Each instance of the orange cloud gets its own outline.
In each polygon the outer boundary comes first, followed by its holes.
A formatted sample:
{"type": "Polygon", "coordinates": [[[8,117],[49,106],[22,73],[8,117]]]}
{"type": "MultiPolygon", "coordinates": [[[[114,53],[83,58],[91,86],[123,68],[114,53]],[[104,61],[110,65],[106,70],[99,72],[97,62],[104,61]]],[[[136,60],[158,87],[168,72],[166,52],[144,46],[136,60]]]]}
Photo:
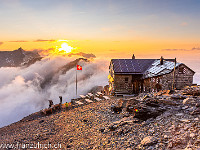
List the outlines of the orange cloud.
{"type": "Polygon", "coordinates": [[[164,51],[197,51],[195,50],[199,51],[200,49],[199,47],[194,47],[191,49],[161,49],[164,51]]]}
{"type": "Polygon", "coordinates": [[[37,40],[33,41],[35,42],[56,42],[56,40],[50,40],[39,39],[37,40]]]}
{"type": "Polygon", "coordinates": [[[37,52],[42,56],[42,57],[51,55],[55,53],[55,48],[50,48],[48,49],[37,49],[31,50],[37,52]]]}
{"type": "Polygon", "coordinates": [[[96,58],[96,56],[94,54],[90,53],[91,54],[80,52],[78,53],[71,53],[67,56],[71,57],[73,55],[77,55],[87,58],[96,58]]]}
{"type": "Polygon", "coordinates": [[[0,42],[0,45],[4,44],[2,43],[4,42],[0,42]]]}
{"type": "Polygon", "coordinates": [[[11,42],[28,42],[30,41],[18,40],[16,41],[8,41],[11,42]]]}

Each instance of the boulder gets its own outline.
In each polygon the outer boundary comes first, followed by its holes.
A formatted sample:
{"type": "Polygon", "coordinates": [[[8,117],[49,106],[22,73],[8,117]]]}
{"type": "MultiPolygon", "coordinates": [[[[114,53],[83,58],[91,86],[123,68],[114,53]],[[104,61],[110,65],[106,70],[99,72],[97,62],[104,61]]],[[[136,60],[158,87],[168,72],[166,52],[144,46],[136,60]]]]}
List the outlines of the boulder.
{"type": "Polygon", "coordinates": [[[159,104],[171,105],[174,106],[178,104],[170,99],[160,99],[158,100],[159,104]]]}
{"type": "Polygon", "coordinates": [[[165,109],[161,107],[151,107],[147,105],[143,104],[139,103],[141,104],[139,104],[135,106],[130,106],[130,104],[127,108],[127,111],[130,113],[134,114],[134,117],[139,119],[142,120],[146,120],[150,118],[155,118],[160,115],[165,111],[165,109]]]}
{"type": "Polygon", "coordinates": [[[148,106],[155,107],[159,107],[160,106],[158,102],[158,100],[154,99],[148,99],[150,100],[146,101],[146,105],[148,106]]]}
{"type": "Polygon", "coordinates": [[[134,107],[130,105],[129,104],[126,108],[126,110],[127,112],[132,113],[134,112],[134,107]]]}
{"type": "Polygon", "coordinates": [[[52,108],[48,108],[47,110],[47,108],[41,111],[41,113],[45,115],[47,115],[52,114],[53,110],[52,112],[52,108]]]}
{"type": "Polygon", "coordinates": [[[174,115],[178,116],[183,116],[185,114],[181,113],[178,113],[174,115]]]}
{"type": "Polygon", "coordinates": [[[172,94],[176,91],[172,90],[168,90],[167,89],[166,94],[172,94]]]}
{"type": "Polygon", "coordinates": [[[118,102],[118,107],[122,107],[124,102],[123,98],[122,100],[121,98],[118,102]]]}
{"type": "Polygon", "coordinates": [[[150,96],[149,95],[145,95],[142,100],[144,101],[145,100],[148,98],[150,98],[150,96]]]}
{"type": "Polygon", "coordinates": [[[196,103],[194,98],[191,98],[189,97],[183,100],[183,102],[184,106],[186,104],[195,104],[196,103]]]}
{"type": "Polygon", "coordinates": [[[150,146],[156,144],[158,140],[156,140],[158,139],[152,136],[148,136],[146,137],[141,141],[141,145],[146,146],[150,146]]]}
{"type": "Polygon", "coordinates": [[[200,107],[200,103],[198,103],[197,102],[196,107],[200,107]]]}
{"type": "Polygon", "coordinates": [[[189,113],[192,115],[199,115],[200,113],[200,107],[196,108],[193,112],[189,113]]]}
{"type": "Polygon", "coordinates": [[[188,123],[191,121],[187,119],[180,119],[181,122],[188,123]]]}
{"type": "Polygon", "coordinates": [[[109,127],[110,131],[113,131],[118,128],[118,125],[114,124],[110,124],[109,127]]]}
{"type": "Polygon", "coordinates": [[[184,99],[188,97],[180,94],[175,94],[170,97],[173,99],[184,99]]]}
{"type": "Polygon", "coordinates": [[[131,105],[136,105],[140,102],[139,101],[133,98],[132,98],[127,101],[126,102],[126,106],[131,105]]]}
{"type": "Polygon", "coordinates": [[[56,104],[52,106],[52,109],[55,111],[57,111],[61,109],[61,104],[56,104]]]}

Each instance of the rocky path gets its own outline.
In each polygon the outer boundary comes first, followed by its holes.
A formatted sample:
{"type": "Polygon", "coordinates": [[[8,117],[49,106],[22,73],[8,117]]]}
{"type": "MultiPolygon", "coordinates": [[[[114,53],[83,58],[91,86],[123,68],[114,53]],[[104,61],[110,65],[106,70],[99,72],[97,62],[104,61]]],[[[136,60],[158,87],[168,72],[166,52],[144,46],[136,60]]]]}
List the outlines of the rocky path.
{"type": "MultiPolygon", "coordinates": [[[[127,106],[123,107],[121,112],[115,114],[111,108],[112,105],[118,106],[119,99],[113,97],[109,100],[103,100],[85,105],[69,110],[63,110],[52,115],[40,117],[30,121],[21,121],[0,129],[0,139],[1,143],[10,143],[14,144],[21,143],[35,143],[39,142],[43,144],[47,143],[54,144],[61,143],[61,149],[122,149],[126,150],[137,149],[175,149],[200,149],[200,113],[198,104],[200,99],[199,96],[187,96],[182,98],[180,92],[177,94],[171,94],[165,95],[159,94],[161,96],[149,94],[148,99],[144,95],[140,95],[129,101],[137,101],[137,105],[132,106],[143,106],[144,101],[146,105],[148,100],[156,99],[160,100],[158,105],[166,110],[154,118],[148,118],[147,120],[143,120],[138,117],[136,119],[136,112],[132,113],[127,112],[127,106]]],[[[153,110],[147,113],[153,112],[159,108],[152,106],[147,108],[153,110]]],[[[142,108],[138,108],[138,113],[142,112],[142,108]]]]}

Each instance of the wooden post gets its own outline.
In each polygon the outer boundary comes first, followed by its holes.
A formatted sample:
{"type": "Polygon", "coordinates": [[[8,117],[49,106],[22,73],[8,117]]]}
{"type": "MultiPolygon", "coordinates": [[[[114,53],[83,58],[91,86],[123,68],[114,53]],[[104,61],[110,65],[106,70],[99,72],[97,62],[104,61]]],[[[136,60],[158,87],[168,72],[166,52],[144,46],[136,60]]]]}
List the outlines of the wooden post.
{"type": "Polygon", "coordinates": [[[62,104],[62,96],[59,96],[60,100],[60,104],[62,104]]]}
{"type": "Polygon", "coordinates": [[[174,68],[173,77],[172,90],[174,90],[175,86],[174,87],[175,75],[176,62],[176,57],[174,60],[174,68]]]}

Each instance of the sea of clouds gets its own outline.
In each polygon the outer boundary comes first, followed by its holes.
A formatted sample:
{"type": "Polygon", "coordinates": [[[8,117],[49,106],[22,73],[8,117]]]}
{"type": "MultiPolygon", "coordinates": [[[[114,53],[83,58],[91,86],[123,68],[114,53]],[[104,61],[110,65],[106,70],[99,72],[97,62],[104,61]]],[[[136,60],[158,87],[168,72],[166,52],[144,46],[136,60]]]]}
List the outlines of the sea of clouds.
{"type": "MultiPolygon", "coordinates": [[[[74,60],[73,58],[59,56],[59,57],[48,58],[44,58],[28,67],[12,67],[0,68],[0,119],[0,127],[4,126],[17,121],[30,114],[38,111],[44,108],[48,108],[48,100],[52,99],[54,103],[59,103],[59,96],[63,96],[63,102],[70,102],[72,98],[76,97],[75,83],[76,75],[76,68],[74,67],[63,74],[59,71],[61,67],[65,65],[74,60]],[[43,82],[47,80],[49,78],[48,82],[43,82]],[[43,84],[43,86],[40,85],[43,84]]],[[[83,94],[87,94],[93,87],[98,86],[104,86],[108,84],[107,76],[108,74],[108,68],[109,62],[100,60],[96,60],[88,63],[82,62],[78,63],[83,66],[83,71],[77,71],[78,81],[78,95],[83,94]]]]}

